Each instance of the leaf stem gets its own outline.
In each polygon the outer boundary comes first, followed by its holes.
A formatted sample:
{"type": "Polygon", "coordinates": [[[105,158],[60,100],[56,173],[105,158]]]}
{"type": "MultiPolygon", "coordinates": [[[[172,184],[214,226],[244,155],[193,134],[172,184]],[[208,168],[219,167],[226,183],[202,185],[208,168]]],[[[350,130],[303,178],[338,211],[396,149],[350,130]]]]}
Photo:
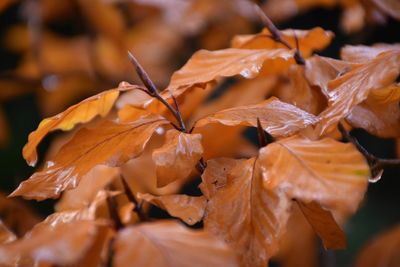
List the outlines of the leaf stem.
{"type": "Polygon", "coordinates": [[[396,167],[400,166],[400,159],[385,159],[377,157],[366,150],[358,141],[355,137],[351,136],[351,135],[344,127],[341,123],[338,123],[338,128],[342,135],[344,139],[348,140],[349,141],[355,145],[357,149],[361,152],[366,159],[370,167],[372,176],[374,177],[380,173],[385,167],[392,166],[396,166],[396,167]]]}
{"type": "Polygon", "coordinates": [[[264,147],[268,145],[268,144],[273,142],[274,140],[274,138],[269,133],[264,130],[258,117],[257,118],[257,127],[258,139],[259,145],[260,147],[264,147]]]}
{"type": "Polygon", "coordinates": [[[134,56],[130,51],[128,51],[128,55],[129,59],[134,66],[137,73],[139,77],[145,86],[148,90],[151,96],[154,97],[160,101],[171,113],[175,118],[179,124],[180,126],[180,131],[185,132],[186,132],[186,127],[183,120],[177,104],[176,100],[172,94],[171,92],[171,95],[177,107],[176,109],[169,104],[159,93],[158,89],[157,88],[147,73],[134,56]]]}
{"type": "Polygon", "coordinates": [[[141,222],[142,221],[147,221],[148,219],[146,215],[143,211],[142,207],[142,203],[139,203],[135,197],[126,180],[123,176],[124,175],[120,175],[121,181],[126,195],[130,202],[132,202],[134,205],[133,212],[134,210],[137,214],[141,222]]]}
{"type": "MultiPolygon", "coordinates": [[[[280,32],[270,19],[257,4],[253,4],[256,12],[264,26],[269,30],[271,34],[270,37],[275,41],[282,44],[283,45],[287,48],[289,49],[293,49],[293,48],[282,36],[280,32]]],[[[301,54],[298,45],[297,47],[294,56],[295,62],[299,65],[305,65],[305,61],[301,54]]],[[[295,38],[297,38],[296,35],[295,38]]]]}
{"type": "Polygon", "coordinates": [[[119,230],[123,228],[124,226],[119,216],[117,208],[117,204],[113,196],[107,195],[107,196],[106,200],[110,216],[112,219],[114,223],[114,228],[117,230],[119,230]]]}

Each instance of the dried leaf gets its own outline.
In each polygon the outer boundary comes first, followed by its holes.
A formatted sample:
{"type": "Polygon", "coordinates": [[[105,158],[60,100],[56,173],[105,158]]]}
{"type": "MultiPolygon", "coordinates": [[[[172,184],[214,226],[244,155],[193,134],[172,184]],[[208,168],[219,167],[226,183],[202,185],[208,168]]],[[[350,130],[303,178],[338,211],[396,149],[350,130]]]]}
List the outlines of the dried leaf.
{"type": "Polygon", "coordinates": [[[153,151],[152,157],[156,165],[157,181],[157,186],[162,187],[174,181],[188,177],[194,168],[198,161],[202,157],[203,149],[201,143],[201,134],[188,134],[172,129],[167,132],[165,144],[161,147],[153,151]]]}
{"type": "Polygon", "coordinates": [[[105,116],[109,113],[120,93],[120,89],[112,89],[86,99],[77,104],[72,106],[65,111],[55,116],[45,119],[41,122],[36,130],[29,135],[28,142],[24,147],[23,154],[29,165],[34,166],[37,161],[37,153],[36,148],[43,138],[51,131],[59,130],[68,131],[75,127],[76,124],[88,122],[96,116],[98,115],[105,116]]]}
{"type": "Polygon", "coordinates": [[[202,127],[211,123],[220,123],[229,126],[239,126],[237,125],[257,127],[257,118],[259,118],[264,130],[274,136],[288,136],[293,134],[308,126],[317,122],[316,117],[294,106],[280,101],[276,98],[273,97],[258,104],[232,108],[221,111],[199,120],[195,125],[197,127],[202,127]]]}
{"type": "Polygon", "coordinates": [[[158,207],[167,211],[171,216],[179,218],[183,220],[186,224],[192,225],[198,222],[203,219],[204,212],[206,205],[206,200],[204,196],[196,197],[195,196],[179,195],[154,196],[150,194],[142,194],[138,193],[138,198],[146,201],[158,207]]]}
{"type": "MultiPolygon", "coordinates": [[[[329,45],[334,35],[331,31],[326,31],[319,27],[308,30],[295,30],[291,29],[281,30],[280,32],[284,40],[292,47],[296,47],[296,38],[298,38],[300,52],[301,52],[303,56],[307,57],[311,55],[313,51],[317,50],[321,50],[329,45]]],[[[269,30],[265,28],[260,33],[253,35],[238,35],[233,38],[232,43],[232,48],[251,49],[270,49],[285,48],[285,46],[275,41],[271,38],[271,34],[269,30]]]]}
{"type": "Polygon", "coordinates": [[[112,167],[119,166],[127,161],[140,155],[148,141],[158,127],[169,122],[161,117],[153,115],[149,115],[131,123],[121,124],[106,121],[95,128],[89,129],[84,128],[77,132],[73,139],[62,147],[56,156],[50,161],[46,165],[43,170],[34,174],[27,180],[21,183],[11,196],[22,196],[26,198],[40,200],[58,197],[61,192],[67,189],[72,189],[76,187],[83,176],[96,166],[102,164],[112,167]]]}
{"type": "MultiPolygon", "coordinates": [[[[0,245],[0,263],[5,264],[12,265],[16,262],[43,262],[61,265],[71,264],[80,259],[92,243],[96,233],[96,226],[94,222],[88,221],[76,221],[65,224],[58,224],[53,227],[48,224],[46,228],[41,225],[32,229],[30,233],[25,235],[24,238],[10,243],[0,245]]],[[[28,266],[23,264],[21,265],[28,266]]]]}
{"type": "Polygon", "coordinates": [[[329,138],[313,141],[297,136],[276,141],[260,150],[260,162],[263,170],[264,180],[264,187],[270,190],[276,190],[276,188],[280,188],[285,191],[288,197],[296,199],[306,203],[315,201],[330,210],[335,210],[342,211],[346,213],[352,213],[356,210],[366,191],[370,174],[369,167],[361,153],[351,144],[345,144],[329,138]]]}
{"type": "MultiPolygon", "coordinates": [[[[166,90],[171,91],[176,97],[182,94],[186,91],[195,86],[200,86],[204,87],[208,83],[219,78],[235,76],[240,75],[248,79],[253,78],[259,74],[262,69],[263,65],[269,65],[268,71],[272,71],[276,68],[283,68],[293,63],[293,51],[281,49],[269,50],[264,49],[260,50],[240,49],[231,48],[227,49],[214,51],[201,50],[195,53],[187,63],[179,70],[172,74],[171,81],[166,90]],[[275,66],[271,67],[272,63],[275,66]]],[[[168,97],[168,93],[164,96],[168,97]]]]}
{"type": "Polygon", "coordinates": [[[358,256],[354,266],[359,267],[379,267],[377,266],[393,267],[400,266],[400,225],[395,225],[395,226],[384,232],[375,238],[371,241],[363,248],[358,256]]]}
{"type": "Polygon", "coordinates": [[[346,247],[346,237],[343,231],[336,222],[331,212],[324,209],[316,202],[305,203],[305,202],[298,201],[299,206],[301,210],[313,228],[316,233],[320,236],[326,249],[342,249],[346,247]]]}
{"type": "Polygon", "coordinates": [[[374,3],[383,11],[395,19],[400,20],[400,2],[396,0],[370,0],[374,3]]]}
{"type": "Polygon", "coordinates": [[[392,50],[400,50],[400,44],[375,44],[371,46],[359,45],[354,46],[348,45],[341,48],[340,53],[340,57],[344,60],[351,62],[358,63],[364,63],[375,58],[380,54],[392,50]]]}
{"type": "Polygon", "coordinates": [[[224,243],[204,231],[196,231],[186,228],[178,223],[173,221],[163,221],[161,222],[147,223],[132,227],[126,228],[118,233],[114,246],[115,254],[112,264],[117,267],[134,266],[163,267],[182,267],[191,266],[195,267],[212,266],[238,266],[234,255],[224,243]],[[132,247],[137,248],[132,251],[132,247]]]}
{"type": "Polygon", "coordinates": [[[4,244],[9,243],[16,240],[17,238],[15,234],[10,231],[4,223],[0,219],[0,244],[4,244]]]}
{"type": "MultiPolygon", "coordinates": [[[[285,228],[286,222],[289,216],[289,210],[291,203],[282,190],[269,191],[264,188],[262,175],[258,160],[253,158],[248,160],[236,160],[236,165],[232,168],[231,163],[225,167],[231,172],[226,173],[226,185],[215,192],[209,200],[204,221],[206,229],[216,236],[223,238],[236,252],[241,257],[241,266],[247,266],[262,267],[266,266],[268,259],[278,251],[278,241],[285,228]]],[[[203,183],[213,183],[211,177],[206,180],[203,178],[203,183]]],[[[225,170],[214,178],[217,182],[220,176],[224,174],[225,170]]]]}
{"type": "Polygon", "coordinates": [[[366,99],[370,91],[382,88],[391,84],[397,77],[400,72],[400,50],[393,50],[381,54],[359,67],[330,82],[328,86],[329,88],[328,96],[329,104],[327,109],[322,112],[319,116],[320,121],[316,128],[316,134],[321,135],[336,128],[336,124],[350,112],[352,108],[366,99]]]}

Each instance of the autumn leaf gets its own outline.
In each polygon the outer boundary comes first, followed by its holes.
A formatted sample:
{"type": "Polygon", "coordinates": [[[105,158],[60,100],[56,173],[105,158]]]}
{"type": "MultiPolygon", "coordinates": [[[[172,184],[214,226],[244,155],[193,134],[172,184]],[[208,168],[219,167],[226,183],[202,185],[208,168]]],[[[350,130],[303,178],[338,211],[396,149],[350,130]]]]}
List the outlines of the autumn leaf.
{"type": "Polygon", "coordinates": [[[393,227],[385,231],[376,237],[364,246],[361,251],[357,257],[356,261],[354,266],[359,267],[374,267],[383,266],[392,267],[399,266],[400,262],[400,225],[394,225],[393,227]]]}
{"type": "Polygon", "coordinates": [[[29,165],[34,166],[37,161],[37,153],[36,149],[38,145],[47,134],[52,131],[59,130],[67,131],[72,129],[76,124],[88,122],[98,115],[105,117],[109,113],[120,93],[120,89],[112,89],[86,99],[79,103],[70,107],[65,111],[55,116],[45,119],[41,122],[36,130],[29,135],[28,142],[24,147],[23,154],[29,165]]]}
{"type": "Polygon", "coordinates": [[[15,234],[10,231],[4,223],[0,220],[0,244],[10,243],[11,242],[16,240],[17,238],[15,234]]]}
{"type": "Polygon", "coordinates": [[[320,236],[323,242],[325,249],[342,249],[346,247],[346,237],[344,232],[339,226],[332,215],[332,213],[322,208],[319,204],[315,202],[305,203],[301,202],[297,202],[301,210],[313,228],[316,233],[320,236]]]}
{"type": "Polygon", "coordinates": [[[271,256],[277,252],[278,248],[278,241],[285,229],[286,222],[289,216],[289,210],[291,203],[282,190],[268,191],[264,188],[262,175],[259,162],[256,158],[245,160],[235,160],[234,168],[231,163],[225,166],[225,161],[220,161],[219,168],[224,170],[228,169],[230,172],[218,174],[213,179],[211,172],[208,179],[203,179],[203,183],[206,183],[205,187],[210,187],[210,183],[225,183],[218,181],[222,175],[226,175],[226,184],[221,188],[216,187],[216,193],[209,192],[210,198],[207,206],[205,220],[204,218],[205,229],[226,241],[236,252],[240,257],[242,266],[264,267],[271,256]]]}
{"type": "Polygon", "coordinates": [[[202,119],[201,119],[195,123],[195,127],[202,127],[211,123],[218,123],[230,126],[239,126],[237,125],[257,127],[257,118],[259,118],[264,130],[274,136],[289,136],[305,128],[309,125],[316,123],[317,121],[315,116],[304,111],[292,105],[280,101],[276,98],[272,97],[258,104],[238,107],[223,110],[202,119]]]}
{"type": "Polygon", "coordinates": [[[176,180],[185,178],[189,176],[198,161],[202,157],[203,149],[201,143],[201,134],[187,134],[172,129],[167,132],[165,144],[161,147],[153,151],[152,157],[156,165],[157,181],[157,186],[162,187],[176,180]]]}
{"type": "Polygon", "coordinates": [[[53,227],[50,224],[45,227],[39,224],[30,233],[25,235],[24,238],[5,244],[0,244],[0,263],[13,266],[16,261],[25,266],[32,266],[36,263],[50,263],[60,265],[72,264],[80,258],[90,246],[96,233],[96,226],[94,221],[76,221],[64,224],[58,224],[53,227]]]}
{"type": "Polygon", "coordinates": [[[343,60],[356,63],[364,63],[375,58],[380,54],[392,50],[400,50],[400,44],[385,44],[375,44],[371,46],[359,45],[354,46],[350,45],[346,45],[340,49],[340,56],[343,60]]]}
{"type": "Polygon", "coordinates": [[[186,224],[192,225],[202,220],[204,212],[206,205],[206,200],[204,196],[194,197],[196,196],[180,195],[176,195],[174,194],[162,196],[154,196],[150,194],[144,194],[138,193],[138,198],[145,201],[150,203],[158,207],[167,211],[171,216],[182,219],[186,224]]]}
{"type": "Polygon", "coordinates": [[[371,0],[371,2],[373,2],[375,4],[383,11],[387,14],[394,18],[398,20],[400,20],[400,4],[398,1],[394,0],[371,0]]]}
{"type": "MultiPolygon", "coordinates": [[[[220,78],[240,75],[248,79],[256,77],[261,72],[263,65],[270,65],[273,63],[276,68],[280,67],[283,68],[293,63],[293,51],[281,49],[270,50],[264,49],[255,50],[249,49],[239,49],[232,48],[228,49],[213,51],[201,50],[195,53],[183,67],[172,75],[171,81],[166,90],[171,92],[176,97],[195,86],[205,87],[205,84],[220,78]]],[[[164,97],[170,97],[166,93],[164,97]]],[[[274,68],[268,68],[270,71],[274,68]]]]}
{"type": "Polygon", "coordinates": [[[260,150],[260,162],[264,177],[264,187],[270,190],[276,190],[280,188],[285,191],[289,198],[293,198],[308,203],[314,200],[327,209],[341,211],[345,213],[352,213],[356,210],[366,191],[370,174],[369,167],[363,156],[352,144],[339,142],[333,139],[327,138],[314,141],[298,136],[295,136],[277,141],[260,150]]]}
{"type": "Polygon", "coordinates": [[[175,221],[164,221],[160,222],[146,223],[126,228],[118,233],[115,241],[113,265],[117,267],[134,266],[164,267],[165,266],[183,267],[188,266],[198,267],[203,266],[238,266],[234,255],[223,242],[217,239],[203,230],[197,231],[186,228],[175,221]],[[137,248],[132,251],[132,247],[137,248]]]}
{"type": "MultiPolygon", "coordinates": [[[[329,45],[334,35],[331,31],[326,31],[319,27],[314,28],[309,30],[295,30],[291,29],[281,30],[280,32],[284,40],[292,47],[296,47],[296,38],[298,39],[300,52],[303,56],[307,57],[311,55],[313,51],[317,50],[321,50],[329,45]]],[[[271,32],[266,28],[259,33],[254,35],[238,35],[233,38],[231,46],[234,48],[249,49],[270,49],[285,48],[285,46],[275,41],[271,37],[271,32]]]]}
{"type": "Polygon", "coordinates": [[[316,134],[321,135],[334,129],[337,123],[349,113],[353,107],[365,100],[371,91],[385,87],[391,84],[397,77],[400,72],[400,50],[393,50],[381,54],[357,68],[332,81],[328,85],[329,89],[328,96],[328,108],[323,111],[319,116],[320,121],[316,128],[316,134]]]}
{"type": "Polygon", "coordinates": [[[148,141],[158,127],[169,122],[161,117],[154,115],[150,115],[131,123],[122,124],[106,121],[95,128],[89,129],[81,129],[68,143],[63,146],[53,160],[48,162],[42,171],[35,173],[27,180],[21,183],[11,196],[22,196],[26,198],[40,200],[58,197],[61,192],[67,189],[72,189],[76,187],[83,176],[96,166],[102,164],[112,167],[119,166],[127,161],[140,155],[148,141]]]}

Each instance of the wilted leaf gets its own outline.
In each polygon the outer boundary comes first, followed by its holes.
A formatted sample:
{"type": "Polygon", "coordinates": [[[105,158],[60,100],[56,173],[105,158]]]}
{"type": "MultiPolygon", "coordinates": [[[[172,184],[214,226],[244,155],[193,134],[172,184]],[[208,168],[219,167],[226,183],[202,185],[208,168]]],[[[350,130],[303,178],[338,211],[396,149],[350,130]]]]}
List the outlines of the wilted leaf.
{"type": "Polygon", "coordinates": [[[344,232],[339,226],[332,215],[332,213],[324,209],[316,202],[305,203],[300,201],[298,201],[299,206],[304,215],[307,219],[313,228],[316,233],[320,236],[326,249],[342,249],[346,247],[346,237],[344,232]]]}
{"type": "Polygon", "coordinates": [[[45,227],[41,225],[32,229],[32,231],[27,234],[23,238],[10,243],[0,245],[0,262],[3,264],[13,265],[14,262],[21,262],[22,264],[28,262],[43,262],[61,265],[71,264],[80,259],[92,243],[96,233],[96,227],[95,222],[89,221],[76,221],[70,223],[62,224],[58,224],[53,227],[50,224],[45,227]]]}
{"type": "MultiPolygon", "coordinates": [[[[307,57],[311,55],[313,51],[318,50],[322,50],[328,45],[329,45],[333,37],[333,33],[329,31],[326,31],[319,27],[308,30],[297,30],[289,29],[280,31],[283,38],[292,47],[296,47],[296,37],[298,38],[299,44],[299,48],[302,55],[307,57]]],[[[264,28],[260,33],[253,35],[238,35],[233,38],[232,43],[232,48],[251,49],[270,49],[285,48],[285,46],[275,41],[271,38],[271,34],[268,29],[264,28]]]]}
{"type": "Polygon", "coordinates": [[[364,63],[375,58],[381,53],[386,52],[392,50],[400,50],[400,44],[375,44],[371,46],[359,45],[354,46],[348,45],[341,48],[340,53],[340,57],[344,60],[351,62],[358,63],[364,63]]]}
{"type": "MultiPolygon", "coordinates": [[[[228,165],[224,167],[224,161],[218,162],[224,171],[216,175],[214,183],[212,175],[205,179],[203,177],[203,183],[211,183],[217,185],[220,183],[224,183],[220,177],[226,173],[226,184],[221,188],[215,188],[216,192],[212,193],[213,190],[209,193],[210,197],[206,211],[205,224],[205,228],[213,234],[222,238],[234,249],[241,259],[241,266],[247,266],[262,267],[266,266],[268,259],[278,251],[278,241],[285,228],[286,222],[289,216],[289,210],[291,203],[282,190],[266,190],[263,185],[263,179],[259,163],[257,159],[252,158],[248,160],[236,160],[234,168],[229,160],[228,165]]],[[[209,184],[205,186],[209,188],[213,186],[209,184]]]]}
{"type": "Polygon", "coordinates": [[[158,207],[167,211],[171,216],[179,218],[183,220],[186,224],[192,225],[198,222],[203,218],[204,212],[206,205],[206,200],[204,196],[196,197],[195,196],[179,195],[154,196],[150,194],[142,194],[138,193],[138,198],[150,203],[158,207]]]}
{"type": "Polygon", "coordinates": [[[260,163],[263,169],[264,181],[264,187],[270,190],[276,190],[276,188],[280,188],[285,191],[288,197],[296,199],[306,203],[313,201],[317,202],[330,210],[337,210],[349,213],[354,212],[363,198],[367,188],[368,178],[370,174],[369,167],[361,153],[351,144],[345,144],[329,138],[313,141],[297,136],[280,140],[269,145],[260,150],[260,163]]]}
{"type": "Polygon", "coordinates": [[[238,266],[234,255],[223,242],[217,239],[204,231],[196,231],[186,228],[178,223],[173,221],[162,221],[164,222],[147,223],[127,228],[119,232],[116,239],[114,247],[115,252],[113,263],[116,267],[134,266],[163,267],[182,267],[191,266],[195,267],[212,266],[238,266]]]}
{"type": "Polygon", "coordinates": [[[393,50],[381,54],[357,68],[330,82],[328,85],[329,90],[328,95],[329,104],[327,109],[322,112],[319,116],[320,121],[316,128],[316,134],[321,135],[334,129],[337,123],[349,113],[353,107],[365,100],[371,91],[385,87],[391,84],[397,77],[400,72],[400,50],[393,50]]]}
{"type": "Polygon", "coordinates": [[[274,63],[274,67],[283,66],[287,66],[293,63],[293,51],[281,49],[269,50],[264,49],[260,50],[240,49],[231,48],[222,50],[212,51],[201,50],[195,53],[187,63],[179,70],[172,74],[171,81],[166,90],[170,90],[176,97],[183,93],[194,86],[203,86],[208,83],[219,78],[228,77],[239,75],[249,79],[253,78],[259,74],[264,65],[269,65],[268,70],[273,71],[270,64],[274,63]]]}
{"type": "Polygon", "coordinates": [[[195,127],[202,127],[211,123],[220,123],[229,126],[236,126],[240,125],[245,126],[250,126],[257,127],[257,118],[259,118],[264,130],[274,136],[288,136],[293,134],[308,126],[317,122],[316,117],[292,105],[280,101],[276,98],[273,97],[258,104],[232,108],[221,111],[199,120],[195,125],[195,127]]]}
{"type": "Polygon", "coordinates": [[[393,267],[400,266],[400,225],[396,225],[378,236],[371,241],[362,249],[356,260],[355,265],[357,267],[393,267]]]}
{"type": "Polygon", "coordinates": [[[34,166],[37,161],[37,153],[36,148],[43,138],[51,131],[60,130],[67,131],[72,129],[77,123],[84,123],[89,121],[98,115],[105,116],[109,113],[120,93],[120,89],[112,89],[86,99],[79,103],[70,107],[65,111],[55,116],[45,119],[41,122],[36,130],[29,135],[28,143],[24,146],[23,153],[24,158],[26,159],[29,165],[34,166]]]}
{"type": "Polygon", "coordinates": [[[186,134],[172,129],[167,132],[165,144],[161,147],[153,151],[152,157],[156,165],[157,181],[157,186],[162,187],[176,180],[188,177],[194,168],[198,161],[202,157],[203,149],[201,143],[201,134],[186,134]]]}
{"type": "Polygon", "coordinates": [[[395,138],[400,136],[400,110],[399,106],[400,94],[400,85],[392,85],[385,88],[380,89],[371,92],[366,100],[353,108],[351,112],[346,118],[346,119],[353,127],[362,128],[374,135],[384,138],[395,138]]]}
{"type": "Polygon", "coordinates": [[[3,244],[11,242],[16,240],[17,238],[14,233],[11,232],[4,223],[0,220],[0,244],[3,244]]]}
{"type": "Polygon", "coordinates": [[[127,161],[140,155],[148,141],[158,127],[169,122],[161,117],[153,115],[149,115],[131,123],[120,124],[106,121],[95,128],[89,129],[81,129],[68,143],[63,146],[53,160],[48,162],[42,171],[35,173],[27,180],[21,183],[11,196],[23,196],[26,198],[40,200],[57,197],[63,190],[75,188],[83,176],[96,166],[102,164],[112,167],[119,166],[127,161]]]}

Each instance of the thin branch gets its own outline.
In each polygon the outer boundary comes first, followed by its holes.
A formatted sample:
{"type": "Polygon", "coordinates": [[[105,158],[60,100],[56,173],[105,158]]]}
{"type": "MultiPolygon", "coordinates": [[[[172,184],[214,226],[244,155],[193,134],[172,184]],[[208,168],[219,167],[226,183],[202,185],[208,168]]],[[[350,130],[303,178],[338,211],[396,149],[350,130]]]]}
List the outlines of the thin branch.
{"type": "Polygon", "coordinates": [[[137,213],[140,220],[141,221],[147,221],[147,219],[148,219],[146,215],[143,211],[142,207],[142,203],[139,203],[135,197],[134,194],[130,188],[124,177],[121,174],[120,176],[125,193],[130,202],[131,202],[135,205],[134,206],[133,212],[134,211],[137,213]]]}
{"type": "Polygon", "coordinates": [[[391,166],[399,167],[400,165],[400,159],[384,159],[377,157],[369,152],[360,144],[356,138],[350,135],[350,134],[344,127],[341,123],[338,123],[338,128],[344,138],[354,144],[356,147],[363,155],[366,159],[370,167],[371,171],[371,175],[374,177],[380,174],[382,170],[386,167],[391,166]]]}
{"type": "Polygon", "coordinates": [[[182,118],[181,114],[179,110],[174,108],[160,95],[158,90],[155,85],[152,81],[147,73],[134,56],[129,50],[128,52],[128,56],[131,62],[135,67],[135,69],[139,77],[151,95],[152,96],[159,100],[172,114],[180,125],[180,131],[185,132],[186,132],[186,127],[182,118]]]}
{"type": "MultiPolygon", "coordinates": [[[[270,19],[257,4],[254,4],[254,7],[257,14],[265,27],[270,31],[271,35],[270,37],[275,41],[282,44],[283,45],[287,48],[289,49],[293,49],[293,48],[282,36],[280,32],[270,19]]],[[[296,52],[295,50],[294,58],[297,64],[301,65],[305,65],[305,61],[297,47],[296,52]]]]}
{"type": "Polygon", "coordinates": [[[106,200],[109,211],[110,216],[112,219],[114,224],[114,228],[117,230],[119,230],[123,228],[124,226],[119,216],[117,208],[117,204],[113,196],[107,195],[107,196],[106,200]]]}

